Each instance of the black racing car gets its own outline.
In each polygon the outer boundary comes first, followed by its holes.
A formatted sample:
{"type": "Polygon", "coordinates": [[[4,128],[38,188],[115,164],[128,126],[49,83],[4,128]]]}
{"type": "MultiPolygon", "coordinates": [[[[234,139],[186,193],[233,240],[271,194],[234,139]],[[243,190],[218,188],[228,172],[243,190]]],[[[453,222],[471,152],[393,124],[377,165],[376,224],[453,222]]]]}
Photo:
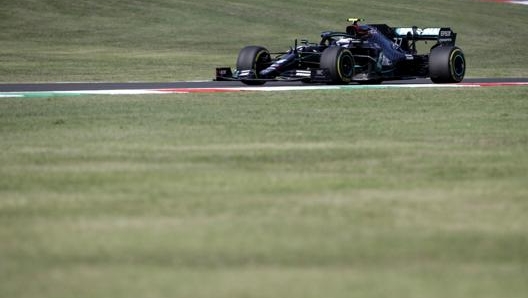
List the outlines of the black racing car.
{"type": "Polygon", "coordinates": [[[320,43],[311,43],[303,39],[299,45],[296,39],[294,47],[286,52],[270,53],[266,48],[259,46],[246,46],[239,53],[234,72],[228,67],[216,68],[216,80],[237,80],[249,85],[261,85],[268,81],[287,80],[300,80],[307,83],[347,84],[353,82],[368,84],[379,84],[381,81],[429,77],[434,83],[456,83],[464,79],[466,63],[464,53],[455,44],[457,34],[447,27],[437,28],[393,27],[383,24],[359,25],[361,19],[347,19],[352,25],[347,26],[345,32],[326,31],[321,34],[320,43]],[[435,41],[428,53],[419,54],[417,47],[418,41],[435,41]]]}

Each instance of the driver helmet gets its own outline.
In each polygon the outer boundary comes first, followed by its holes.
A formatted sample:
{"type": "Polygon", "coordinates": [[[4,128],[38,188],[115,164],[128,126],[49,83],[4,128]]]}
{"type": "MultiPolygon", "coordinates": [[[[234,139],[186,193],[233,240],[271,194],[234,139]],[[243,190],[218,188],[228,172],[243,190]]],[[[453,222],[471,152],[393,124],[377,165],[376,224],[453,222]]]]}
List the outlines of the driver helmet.
{"type": "Polygon", "coordinates": [[[362,21],[362,19],[348,19],[348,21],[352,21],[354,23],[353,24],[346,27],[346,30],[347,34],[354,36],[359,38],[368,36],[370,28],[368,26],[364,26],[359,24],[359,21],[362,21]]]}

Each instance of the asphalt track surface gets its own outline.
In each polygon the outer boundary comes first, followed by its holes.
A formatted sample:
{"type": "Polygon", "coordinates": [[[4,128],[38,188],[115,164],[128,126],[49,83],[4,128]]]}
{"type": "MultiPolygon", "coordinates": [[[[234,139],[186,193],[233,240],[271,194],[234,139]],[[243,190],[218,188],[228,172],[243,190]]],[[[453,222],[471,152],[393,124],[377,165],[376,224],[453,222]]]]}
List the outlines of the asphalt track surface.
{"type": "MultiPolygon", "coordinates": [[[[0,92],[29,92],[62,91],[91,90],[111,90],[115,89],[128,90],[153,89],[161,89],[194,88],[198,89],[203,88],[236,88],[246,86],[242,83],[237,81],[214,81],[194,81],[186,82],[182,81],[174,82],[126,82],[122,83],[100,82],[69,82],[47,83],[0,83],[0,92]]],[[[528,78],[466,78],[462,83],[528,83],[528,78]]],[[[389,81],[382,83],[391,85],[400,84],[431,84],[432,82],[428,79],[414,79],[410,80],[389,81]]],[[[301,82],[267,82],[264,86],[268,87],[289,86],[305,86],[309,85],[301,82]]]]}

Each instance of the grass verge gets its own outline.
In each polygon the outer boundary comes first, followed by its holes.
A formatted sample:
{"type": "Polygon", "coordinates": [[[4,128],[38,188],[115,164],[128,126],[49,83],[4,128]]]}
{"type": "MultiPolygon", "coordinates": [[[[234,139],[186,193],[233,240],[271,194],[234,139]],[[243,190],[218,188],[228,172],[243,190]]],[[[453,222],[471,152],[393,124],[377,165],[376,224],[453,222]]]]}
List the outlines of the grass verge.
{"type": "Polygon", "coordinates": [[[270,1],[240,0],[217,1],[161,0],[124,2],[113,0],[72,1],[62,0],[21,0],[2,3],[0,14],[0,82],[67,81],[162,81],[211,79],[217,66],[233,66],[239,50],[246,45],[255,44],[264,46],[273,51],[285,51],[293,44],[294,39],[308,39],[317,43],[321,30],[344,30],[347,17],[361,17],[372,23],[386,23],[393,26],[412,26],[427,27],[450,26],[458,35],[457,43],[465,52],[468,62],[467,76],[480,77],[522,77],[528,75],[525,65],[528,65],[526,18],[528,6],[470,0],[452,1],[447,0],[401,1],[382,0],[367,4],[360,0],[299,1],[270,1]]]}
{"type": "Polygon", "coordinates": [[[478,89],[321,91],[311,92],[171,95],[163,96],[98,96],[0,100],[0,296],[5,297],[260,297],[382,297],[523,297],[527,290],[526,268],[528,264],[527,211],[528,130],[526,88],[495,88],[478,89]]]}

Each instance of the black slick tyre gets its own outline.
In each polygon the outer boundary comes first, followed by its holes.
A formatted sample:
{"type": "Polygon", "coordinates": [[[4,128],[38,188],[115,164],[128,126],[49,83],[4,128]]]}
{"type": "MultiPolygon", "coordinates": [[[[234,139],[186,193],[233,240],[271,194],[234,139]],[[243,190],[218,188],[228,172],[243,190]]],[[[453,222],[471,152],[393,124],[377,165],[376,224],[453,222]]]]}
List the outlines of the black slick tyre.
{"type": "Polygon", "coordinates": [[[345,48],[339,47],[329,47],[323,51],[320,60],[320,67],[328,70],[329,79],[331,84],[348,84],[352,79],[354,75],[354,71],[355,63],[354,58],[350,50],[345,48]]]}
{"type": "Polygon", "coordinates": [[[236,67],[239,70],[253,70],[253,78],[246,80],[242,80],[243,83],[249,85],[261,85],[265,83],[265,80],[259,80],[258,74],[262,70],[266,68],[271,60],[271,57],[268,50],[266,48],[259,46],[246,46],[240,50],[237,60],[236,67]]]}
{"type": "Polygon", "coordinates": [[[439,46],[432,49],[429,56],[429,69],[430,79],[435,83],[457,83],[462,81],[465,75],[466,63],[465,56],[460,48],[451,46],[439,46]]]}

